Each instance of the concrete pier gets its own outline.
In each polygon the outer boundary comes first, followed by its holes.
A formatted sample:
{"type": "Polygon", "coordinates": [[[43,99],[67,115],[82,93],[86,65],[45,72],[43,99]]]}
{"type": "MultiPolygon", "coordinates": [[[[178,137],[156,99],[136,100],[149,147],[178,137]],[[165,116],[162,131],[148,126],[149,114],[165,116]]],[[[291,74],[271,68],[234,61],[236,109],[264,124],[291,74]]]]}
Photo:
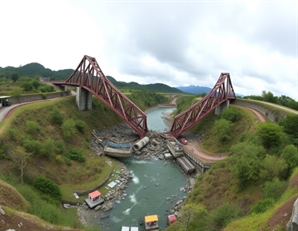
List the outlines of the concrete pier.
{"type": "Polygon", "coordinates": [[[81,110],[91,110],[92,108],[92,94],[88,91],[83,88],[79,87],[77,87],[76,99],[76,103],[80,111],[81,110]]]}
{"type": "Polygon", "coordinates": [[[215,115],[220,115],[221,112],[225,109],[229,107],[230,101],[228,100],[224,102],[215,108],[215,115]]]}

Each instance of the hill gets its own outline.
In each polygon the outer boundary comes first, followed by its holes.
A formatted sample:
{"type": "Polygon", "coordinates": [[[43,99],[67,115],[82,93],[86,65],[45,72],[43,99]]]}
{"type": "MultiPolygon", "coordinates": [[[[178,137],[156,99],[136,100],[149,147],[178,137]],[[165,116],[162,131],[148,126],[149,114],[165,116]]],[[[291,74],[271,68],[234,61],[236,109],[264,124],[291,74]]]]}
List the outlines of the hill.
{"type": "Polygon", "coordinates": [[[13,67],[9,66],[4,68],[0,67],[0,77],[10,78],[13,73],[18,73],[20,77],[21,76],[31,77],[32,78],[36,76],[50,78],[53,80],[65,79],[69,76],[70,76],[73,71],[72,69],[68,69],[56,71],[54,71],[48,68],[46,68],[42,65],[38,63],[31,63],[23,66],[17,67],[13,67]]]}
{"type": "MultiPolygon", "coordinates": [[[[0,78],[2,77],[10,79],[13,73],[17,73],[20,77],[24,76],[33,78],[33,77],[37,76],[49,78],[52,80],[65,80],[73,73],[74,69],[66,69],[62,70],[54,71],[48,68],[46,68],[42,65],[38,63],[31,63],[23,66],[17,67],[13,67],[9,66],[4,68],[0,67],[0,78]]],[[[128,83],[121,81],[118,82],[114,77],[110,76],[106,76],[113,85],[120,89],[129,90],[135,90],[160,92],[169,93],[183,93],[180,90],[161,83],[150,84],[146,85],[141,85],[135,82],[130,82],[128,83]]]]}
{"type": "Polygon", "coordinates": [[[200,86],[191,85],[187,86],[181,86],[176,88],[184,92],[192,94],[200,94],[205,93],[207,94],[213,89],[209,87],[200,86]]]}
{"type": "MultiPolygon", "coordinates": [[[[208,87],[192,85],[188,85],[190,86],[181,86],[176,88],[180,90],[183,92],[191,94],[200,94],[204,93],[208,94],[212,89],[213,88],[208,87]]],[[[244,97],[244,95],[242,94],[236,93],[235,92],[236,96],[244,97]]]]}

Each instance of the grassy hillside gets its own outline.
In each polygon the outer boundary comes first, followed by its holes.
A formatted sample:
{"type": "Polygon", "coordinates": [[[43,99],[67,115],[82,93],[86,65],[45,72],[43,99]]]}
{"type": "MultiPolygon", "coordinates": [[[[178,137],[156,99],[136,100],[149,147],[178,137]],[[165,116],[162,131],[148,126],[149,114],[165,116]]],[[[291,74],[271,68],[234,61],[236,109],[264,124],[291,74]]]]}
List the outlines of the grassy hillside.
{"type": "MultiPolygon", "coordinates": [[[[113,159],[97,156],[90,147],[90,138],[92,130],[111,127],[117,123],[123,122],[121,118],[100,101],[94,97],[92,111],[79,111],[75,103],[75,97],[69,97],[25,105],[15,110],[11,117],[3,120],[0,124],[0,140],[1,144],[0,153],[0,178],[7,182],[21,193],[25,199],[24,203],[28,206],[24,208],[15,207],[15,209],[32,213],[49,222],[61,225],[67,225],[77,228],[82,228],[77,219],[76,209],[63,210],[59,204],[60,200],[74,201],[73,192],[89,190],[102,183],[115,170],[120,170],[118,163],[113,159]],[[49,194],[43,193],[34,186],[36,181],[41,176],[58,186],[61,194],[58,199],[49,194]],[[73,159],[69,154],[70,149],[77,158],[73,159]],[[21,178],[26,184],[20,184],[21,178]],[[26,165],[20,165],[21,161],[26,165]]],[[[135,103],[141,108],[145,108],[169,101],[168,97],[150,92],[141,92],[135,91],[130,97],[137,99],[135,103]]],[[[13,198],[4,203],[0,199],[0,204],[14,207],[13,198]]],[[[100,191],[105,194],[105,186],[100,191]]],[[[83,197],[80,197],[79,202],[83,202],[83,197]]]]}
{"type": "MultiPolygon", "coordinates": [[[[291,214],[294,197],[297,196],[297,169],[290,180],[288,178],[294,167],[298,166],[298,150],[292,143],[295,132],[295,127],[289,132],[279,125],[268,122],[261,123],[252,113],[244,108],[231,104],[229,109],[225,110],[219,117],[212,112],[192,127],[190,131],[196,134],[201,144],[201,148],[210,153],[219,153],[226,152],[230,155],[224,160],[214,163],[210,169],[199,177],[192,192],[188,196],[182,209],[180,219],[165,230],[169,231],[180,230],[212,231],[223,230],[272,230],[277,227],[281,230],[285,230],[283,225],[291,218],[287,214],[291,214]],[[215,129],[219,124],[222,130],[215,129]],[[286,190],[287,184],[292,185],[286,190]],[[294,159],[289,160],[289,156],[294,159]]],[[[178,108],[182,111],[197,101],[196,97],[186,97],[178,100],[178,108]]]]}
{"type": "Polygon", "coordinates": [[[2,159],[0,163],[0,167],[1,177],[18,189],[30,203],[30,213],[34,214],[49,222],[61,225],[69,225],[73,227],[80,227],[77,221],[75,210],[68,210],[63,212],[55,204],[54,200],[49,196],[45,196],[38,190],[32,186],[34,182],[39,176],[43,176],[58,185],[61,191],[61,199],[74,200],[73,191],[88,190],[102,183],[105,178],[115,169],[120,169],[116,162],[111,166],[106,164],[106,158],[97,156],[90,147],[89,142],[92,129],[99,129],[110,126],[122,121],[118,116],[103,104],[96,99],[93,99],[93,111],[78,111],[76,106],[74,97],[68,97],[55,100],[37,103],[24,106],[16,110],[14,114],[8,119],[3,120],[0,125],[6,129],[0,135],[2,159]],[[24,174],[23,178],[26,185],[19,185],[20,169],[18,164],[12,160],[12,156],[17,154],[21,148],[25,149],[18,154],[21,154],[30,150],[24,169],[24,174]],[[62,116],[64,123],[68,121],[75,121],[74,127],[69,127],[63,128],[63,125],[54,124],[51,116],[54,109],[58,109],[62,116]],[[67,154],[70,148],[77,150],[82,153],[85,158],[85,162],[79,162],[68,158],[67,154]],[[65,140],[64,132],[70,129],[74,129],[74,133],[70,139],[65,140]]]}
{"type": "Polygon", "coordinates": [[[195,133],[200,134],[204,137],[202,142],[201,147],[204,151],[211,153],[217,153],[228,152],[230,147],[235,144],[246,139],[251,135],[255,135],[256,126],[258,125],[259,121],[251,112],[240,107],[235,105],[230,105],[231,109],[232,108],[238,109],[239,114],[241,115],[241,119],[233,123],[233,127],[229,134],[230,138],[222,142],[214,132],[212,129],[215,122],[217,120],[221,117],[220,116],[216,116],[213,111],[209,114],[202,120],[195,124],[190,130],[190,131],[195,133]]]}

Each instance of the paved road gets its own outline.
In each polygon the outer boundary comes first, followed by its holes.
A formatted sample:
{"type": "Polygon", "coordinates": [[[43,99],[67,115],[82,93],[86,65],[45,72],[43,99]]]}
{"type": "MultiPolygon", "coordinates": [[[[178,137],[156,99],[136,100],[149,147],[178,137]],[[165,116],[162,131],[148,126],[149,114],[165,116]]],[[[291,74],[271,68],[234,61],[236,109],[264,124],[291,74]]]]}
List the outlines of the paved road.
{"type": "MultiPolygon", "coordinates": [[[[188,144],[186,145],[184,145],[184,149],[186,149],[190,154],[204,163],[212,163],[216,161],[225,159],[228,155],[227,153],[210,154],[202,150],[198,142],[194,140],[190,139],[188,139],[188,144]]],[[[245,108],[251,111],[259,120],[263,122],[266,121],[266,117],[262,114],[259,112],[255,110],[250,108],[245,108]]]]}
{"type": "Polygon", "coordinates": [[[255,102],[253,101],[260,103],[266,104],[274,107],[279,108],[286,111],[296,114],[298,114],[298,111],[284,106],[280,105],[267,102],[261,101],[249,100],[253,102],[255,102]]]}

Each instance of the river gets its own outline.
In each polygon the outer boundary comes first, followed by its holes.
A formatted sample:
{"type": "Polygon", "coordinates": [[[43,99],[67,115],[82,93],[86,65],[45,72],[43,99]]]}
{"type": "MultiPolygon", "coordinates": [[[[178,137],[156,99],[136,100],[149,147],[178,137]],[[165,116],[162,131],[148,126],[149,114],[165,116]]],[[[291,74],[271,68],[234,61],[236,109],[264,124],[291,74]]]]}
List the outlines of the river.
{"type": "MultiPolygon", "coordinates": [[[[174,203],[186,196],[183,188],[188,182],[188,177],[180,171],[175,162],[170,161],[164,166],[165,160],[160,160],[156,157],[152,157],[151,160],[137,160],[132,157],[125,159],[119,159],[119,161],[123,162],[132,173],[133,179],[128,185],[124,199],[115,203],[113,209],[108,212],[109,217],[103,220],[98,218],[94,221],[101,226],[103,231],[120,231],[122,226],[136,226],[141,231],[145,230],[144,225],[139,225],[139,221],[144,220],[144,216],[149,215],[158,215],[160,228],[165,230],[168,211],[174,203]]],[[[152,130],[162,132],[169,129],[162,118],[164,113],[170,113],[175,109],[171,108],[156,108],[148,110],[147,114],[147,121],[149,130],[152,130]]]]}

